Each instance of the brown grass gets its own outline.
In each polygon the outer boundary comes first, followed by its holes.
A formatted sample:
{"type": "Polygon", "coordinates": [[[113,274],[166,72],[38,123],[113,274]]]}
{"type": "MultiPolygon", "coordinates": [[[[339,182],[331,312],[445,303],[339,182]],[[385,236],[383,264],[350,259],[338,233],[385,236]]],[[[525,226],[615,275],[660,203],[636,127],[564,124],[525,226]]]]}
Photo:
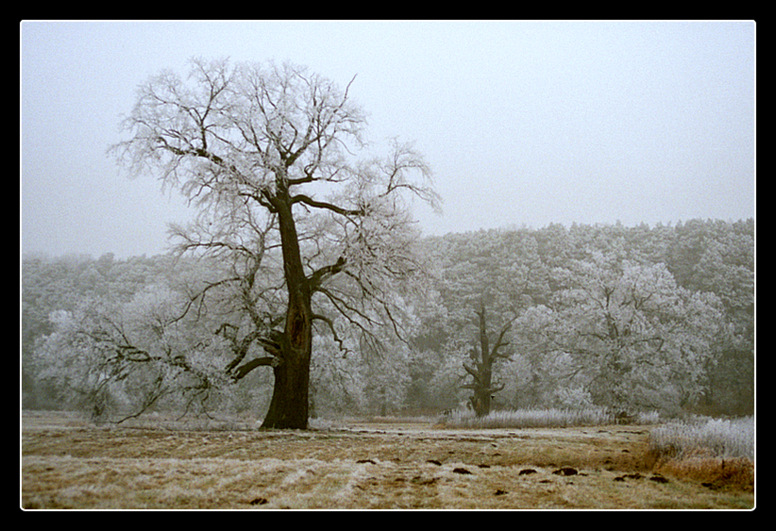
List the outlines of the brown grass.
{"type": "Polygon", "coordinates": [[[260,431],[253,422],[230,420],[221,424],[183,425],[159,417],[120,426],[94,426],[69,415],[23,414],[20,506],[26,509],[452,509],[750,509],[754,507],[754,492],[736,481],[724,483],[724,489],[705,486],[711,476],[694,476],[674,463],[655,463],[648,450],[648,428],[633,426],[579,427],[575,428],[463,430],[443,429],[423,423],[350,423],[309,431],[260,431]],[[557,474],[563,466],[574,469],[572,475],[557,474]]]}
{"type": "Polygon", "coordinates": [[[653,470],[660,473],[699,482],[708,488],[715,489],[737,490],[753,492],[755,483],[754,464],[751,460],[744,458],[729,458],[707,457],[699,455],[686,457],[681,459],[665,459],[656,461],[653,470]]]}

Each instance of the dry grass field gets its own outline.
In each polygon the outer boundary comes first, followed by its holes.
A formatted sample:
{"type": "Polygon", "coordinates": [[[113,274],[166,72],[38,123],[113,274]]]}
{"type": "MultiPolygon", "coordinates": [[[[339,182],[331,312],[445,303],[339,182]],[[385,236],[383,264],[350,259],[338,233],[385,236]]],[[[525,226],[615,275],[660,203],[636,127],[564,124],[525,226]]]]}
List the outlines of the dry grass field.
{"type": "Polygon", "coordinates": [[[259,431],[255,423],[235,420],[198,425],[153,418],[100,427],[68,414],[23,412],[21,428],[20,506],[24,509],[207,509],[236,510],[323,509],[330,510],[399,509],[456,510],[573,509],[752,509],[755,504],[752,484],[717,482],[682,472],[681,466],[655,463],[648,453],[649,426],[604,426],[546,429],[448,429],[427,423],[343,422],[305,431],[259,431]]]}

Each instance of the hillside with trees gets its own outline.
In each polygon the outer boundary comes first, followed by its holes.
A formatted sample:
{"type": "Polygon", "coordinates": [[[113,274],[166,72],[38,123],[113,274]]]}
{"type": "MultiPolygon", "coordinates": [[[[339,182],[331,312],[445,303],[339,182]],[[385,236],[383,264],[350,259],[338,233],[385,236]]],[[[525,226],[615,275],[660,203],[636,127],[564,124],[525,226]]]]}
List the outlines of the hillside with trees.
{"type": "MultiPolygon", "coordinates": [[[[750,415],[754,407],[754,220],[743,221],[693,220],[670,226],[578,225],[492,230],[423,238],[411,244],[423,259],[410,290],[400,279],[378,285],[390,319],[376,320],[371,309],[350,307],[350,321],[322,317],[336,314],[339,290],[354,289],[344,284],[332,284],[313,338],[309,403],[311,416],[412,414],[435,414],[467,404],[480,415],[496,409],[601,407],[627,416],[643,410],[672,415],[695,412],[719,415],[750,415]]],[[[170,254],[150,257],[22,257],[21,319],[22,407],[33,409],[82,409],[97,418],[117,419],[154,410],[249,412],[263,418],[272,395],[273,379],[267,371],[246,371],[244,377],[235,378],[234,352],[244,346],[240,363],[260,365],[267,351],[237,334],[235,315],[250,320],[250,306],[235,308],[236,297],[222,295],[230,266],[213,255],[170,254]]],[[[267,310],[280,303],[277,278],[257,274],[249,280],[262,285],[260,309],[267,310]]]]}

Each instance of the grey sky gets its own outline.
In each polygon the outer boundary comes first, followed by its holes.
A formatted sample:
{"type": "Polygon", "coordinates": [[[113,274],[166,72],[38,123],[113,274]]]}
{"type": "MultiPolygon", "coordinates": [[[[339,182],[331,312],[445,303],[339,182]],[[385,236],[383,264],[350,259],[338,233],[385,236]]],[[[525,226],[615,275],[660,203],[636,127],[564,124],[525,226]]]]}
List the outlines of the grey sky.
{"type": "Polygon", "coordinates": [[[754,216],[755,176],[755,24],[750,21],[668,22],[456,21],[100,22],[26,21],[21,24],[21,172],[22,250],[52,254],[113,252],[122,257],[163,252],[166,247],[166,223],[187,218],[180,199],[163,194],[152,175],[128,181],[104,152],[117,139],[119,118],[131,110],[137,85],[166,67],[184,73],[192,56],[297,62],[344,85],[357,74],[351,93],[369,115],[369,134],[377,139],[393,136],[414,142],[430,163],[445,207],[442,217],[420,209],[417,216],[426,235],[507,226],[542,227],[550,223],[674,223],[694,218],[742,219],[754,216]]]}

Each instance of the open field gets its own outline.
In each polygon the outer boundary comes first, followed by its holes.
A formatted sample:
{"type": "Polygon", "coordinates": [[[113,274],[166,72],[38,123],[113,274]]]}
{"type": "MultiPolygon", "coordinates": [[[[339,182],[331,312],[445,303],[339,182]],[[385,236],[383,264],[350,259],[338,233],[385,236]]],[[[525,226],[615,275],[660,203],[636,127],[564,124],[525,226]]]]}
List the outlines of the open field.
{"type": "Polygon", "coordinates": [[[28,509],[510,509],[753,509],[754,489],[713,484],[685,476],[674,477],[654,463],[648,453],[649,426],[600,426],[546,429],[447,429],[427,423],[342,422],[306,431],[259,431],[253,422],[233,421],[198,426],[151,418],[115,426],[97,426],[67,414],[24,412],[22,417],[20,507],[28,509]]]}

